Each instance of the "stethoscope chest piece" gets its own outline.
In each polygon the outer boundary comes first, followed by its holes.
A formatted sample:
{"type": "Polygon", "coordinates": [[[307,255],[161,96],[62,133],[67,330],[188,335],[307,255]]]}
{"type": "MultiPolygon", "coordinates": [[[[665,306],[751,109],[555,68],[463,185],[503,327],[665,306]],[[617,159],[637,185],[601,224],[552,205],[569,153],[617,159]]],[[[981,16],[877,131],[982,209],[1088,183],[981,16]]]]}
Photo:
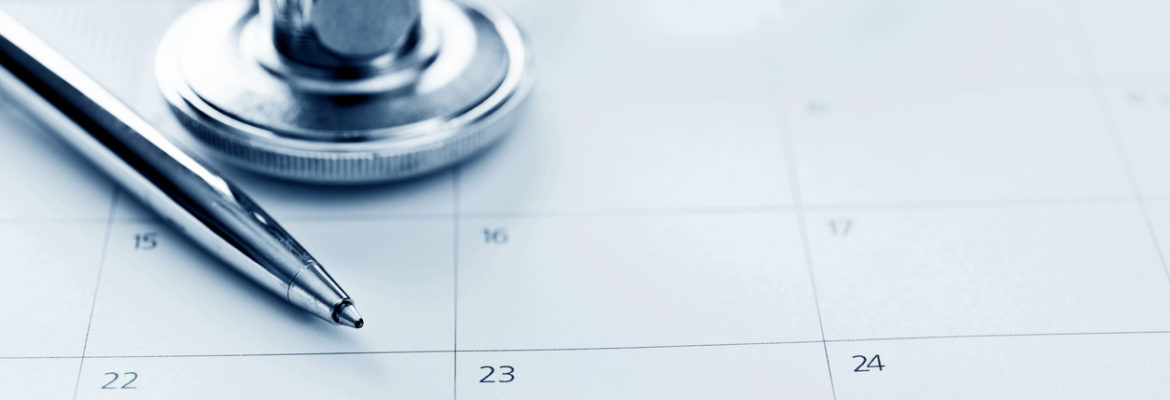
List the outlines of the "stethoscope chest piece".
{"type": "Polygon", "coordinates": [[[458,162],[490,146],[511,129],[512,121],[532,82],[531,60],[519,30],[505,14],[488,4],[477,1],[420,0],[215,0],[200,4],[183,16],[165,36],[157,54],[157,75],[163,94],[180,121],[217,156],[238,166],[272,176],[311,182],[348,183],[388,181],[424,174],[458,162]]]}

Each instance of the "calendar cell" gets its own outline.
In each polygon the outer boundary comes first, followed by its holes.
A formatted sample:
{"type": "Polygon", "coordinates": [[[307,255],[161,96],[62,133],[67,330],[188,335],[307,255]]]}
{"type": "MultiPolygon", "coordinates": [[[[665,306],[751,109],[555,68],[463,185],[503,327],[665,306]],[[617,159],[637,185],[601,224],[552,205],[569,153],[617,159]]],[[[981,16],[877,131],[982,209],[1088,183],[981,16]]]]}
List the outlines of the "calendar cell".
{"type": "Polygon", "coordinates": [[[250,398],[297,398],[344,399],[363,398],[446,399],[452,396],[452,355],[448,353],[425,354],[373,354],[207,357],[111,358],[86,359],[78,385],[78,399],[131,398],[173,398],[196,399],[250,398]]]}
{"type": "Polygon", "coordinates": [[[1142,196],[1163,199],[1170,198],[1170,153],[1170,136],[1165,133],[1170,130],[1170,80],[1155,81],[1145,80],[1124,79],[1110,82],[1106,85],[1104,94],[1115,125],[1114,134],[1118,136],[1131,169],[1137,189],[1142,196]]]}
{"type": "Polygon", "coordinates": [[[818,212],[809,214],[812,255],[826,338],[841,339],[1003,334],[1071,333],[1170,330],[1170,284],[1139,207],[1135,204],[1016,206],[950,209],[904,209],[818,212]],[[831,221],[850,220],[849,232],[834,234],[831,221]]]}
{"type": "Polygon", "coordinates": [[[1170,361],[1170,355],[1161,350],[1170,346],[1170,336],[1164,334],[967,338],[894,341],[861,341],[828,344],[838,399],[905,399],[910,398],[957,399],[1051,398],[1094,399],[1124,397],[1128,399],[1163,399],[1170,395],[1170,374],[1162,367],[1170,361]],[[884,367],[866,366],[877,355],[884,367]]]}
{"type": "Polygon", "coordinates": [[[158,92],[152,92],[154,46],[170,25],[190,4],[185,2],[165,1],[104,0],[100,2],[78,1],[66,3],[49,1],[18,1],[13,4],[5,4],[4,9],[41,39],[121,100],[132,106],[162,103],[158,92]],[[134,18],[132,23],[127,23],[127,9],[133,9],[137,15],[149,15],[149,18],[134,18]]]}
{"type": "Polygon", "coordinates": [[[817,318],[795,219],[788,213],[770,214],[722,214],[702,215],[547,217],[504,219],[478,218],[462,219],[459,244],[458,335],[459,349],[508,349],[663,345],[820,340],[817,318]],[[505,232],[506,239],[497,238],[494,232],[505,232]]]}
{"type": "Polygon", "coordinates": [[[57,219],[85,219],[93,221],[104,221],[109,215],[113,191],[112,183],[90,164],[57,138],[46,128],[34,123],[25,115],[23,110],[14,106],[11,102],[16,101],[0,93],[0,134],[4,139],[4,145],[0,147],[0,193],[6,194],[4,203],[0,210],[0,219],[35,221],[57,219]]]}
{"type": "Polygon", "coordinates": [[[0,356],[80,356],[86,339],[86,331],[102,256],[101,245],[106,233],[103,224],[69,224],[62,222],[41,222],[37,223],[0,223],[0,249],[4,256],[4,279],[0,279],[0,302],[9,305],[0,309],[0,319],[6,321],[0,341],[0,356]]]}
{"type": "Polygon", "coordinates": [[[774,399],[778,397],[815,400],[832,398],[822,345],[817,343],[753,346],[648,349],[612,351],[518,352],[490,352],[460,353],[458,359],[457,394],[465,398],[486,399],[646,399],[650,398],[687,399],[774,399]]]}
{"type": "Polygon", "coordinates": [[[632,98],[600,101],[557,92],[548,85],[536,95],[528,119],[500,147],[468,164],[460,173],[460,211],[470,213],[508,213],[781,206],[791,204],[779,125],[773,100],[756,98],[718,99],[673,98],[667,99],[632,98]]]}
{"type": "Polygon", "coordinates": [[[544,34],[531,36],[540,78],[520,125],[499,147],[461,169],[459,210],[470,213],[506,213],[774,206],[791,204],[777,112],[779,102],[773,92],[775,73],[765,58],[779,6],[770,2],[636,1],[606,0],[574,4],[504,3],[517,12],[519,21],[544,34]],[[549,19],[546,13],[556,13],[561,19],[549,19]],[[605,11],[620,6],[622,14],[605,11]]]}
{"type": "Polygon", "coordinates": [[[1082,81],[1090,76],[1079,48],[1076,26],[1069,21],[1064,3],[1058,0],[1030,1],[968,1],[928,2],[909,0],[874,1],[848,0],[844,1],[785,1],[773,46],[776,66],[775,74],[781,81],[785,91],[810,91],[884,93],[901,93],[921,91],[944,92],[959,90],[1082,81]]]}
{"type": "Polygon", "coordinates": [[[347,351],[441,350],[453,347],[453,264],[451,252],[451,224],[449,220],[376,220],[340,223],[306,222],[288,225],[289,230],[306,246],[355,299],[367,322],[361,330],[344,329],[311,316],[237,274],[181,236],[157,224],[121,223],[113,227],[89,341],[88,356],[288,353],[347,351]]]}
{"type": "Polygon", "coordinates": [[[0,397],[8,399],[67,399],[71,398],[78,373],[79,359],[65,358],[56,359],[0,359],[0,376],[3,376],[3,385],[0,385],[0,397]]]}
{"type": "Polygon", "coordinates": [[[893,204],[1028,201],[1058,202],[1071,200],[1132,198],[1132,188],[1102,109],[1087,86],[1083,88],[1052,88],[1044,90],[983,90],[948,93],[926,92],[883,95],[793,95],[786,107],[797,173],[805,204],[893,204]]]}
{"type": "Polygon", "coordinates": [[[1162,78],[1170,68],[1170,56],[1160,49],[1164,44],[1163,38],[1170,36],[1170,28],[1165,22],[1170,16],[1170,4],[1154,0],[1114,0],[1106,2],[1087,0],[1077,0],[1068,3],[1081,30],[1093,63],[1101,77],[1106,79],[1127,78],[1162,78]]]}
{"type": "MultiPolygon", "coordinates": [[[[545,3],[526,0],[505,0],[497,2],[515,16],[518,23],[526,28],[539,75],[539,85],[543,93],[563,93],[569,97],[599,100],[650,97],[655,100],[716,98],[727,100],[744,97],[773,97],[778,76],[769,49],[775,46],[775,26],[783,21],[783,6],[776,2],[748,0],[727,0],[716,3],[699,0],[600,0],[576,3],[545,3]]],[[[607,115],[608,109],[599,109],[587,115],[603,120],[613,120],[607,115]]],[[[680,131],[679,136],[693,133],[680,131]]]]}

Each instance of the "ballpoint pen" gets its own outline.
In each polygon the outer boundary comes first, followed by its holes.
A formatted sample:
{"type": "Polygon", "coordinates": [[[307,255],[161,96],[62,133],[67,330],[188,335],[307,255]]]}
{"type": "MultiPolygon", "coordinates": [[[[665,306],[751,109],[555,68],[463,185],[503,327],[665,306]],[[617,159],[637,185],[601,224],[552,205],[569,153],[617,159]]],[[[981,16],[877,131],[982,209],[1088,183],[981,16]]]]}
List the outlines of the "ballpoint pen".
{"type": "Polygon", "coordinates": [[[245,276],[316,316],[338,324],[361,328],[364,324],[351,299],[318,262],[264,211],[230,182],[185,152],[86,75],[9,16],[0,10],[0,88],[14,97],[32,116],[182,232],[245,276]]]}

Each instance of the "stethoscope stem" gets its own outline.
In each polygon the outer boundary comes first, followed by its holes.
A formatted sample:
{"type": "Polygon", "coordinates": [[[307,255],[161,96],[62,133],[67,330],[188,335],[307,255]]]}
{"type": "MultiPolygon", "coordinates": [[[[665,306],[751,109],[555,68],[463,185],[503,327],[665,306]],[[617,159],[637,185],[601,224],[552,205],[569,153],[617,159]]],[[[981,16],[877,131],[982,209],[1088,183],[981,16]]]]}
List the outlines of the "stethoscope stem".
{"type": "Polygon", "coordinates": [[[259,5],[262,23],[270,27],[275,47],[284,56],[305,64],[328,68],[345,67],[361,67],[380,57],[398,52],[411,41],[411,36],[417,34],[421,19],[421,0],[260,0],[259,5]]]}

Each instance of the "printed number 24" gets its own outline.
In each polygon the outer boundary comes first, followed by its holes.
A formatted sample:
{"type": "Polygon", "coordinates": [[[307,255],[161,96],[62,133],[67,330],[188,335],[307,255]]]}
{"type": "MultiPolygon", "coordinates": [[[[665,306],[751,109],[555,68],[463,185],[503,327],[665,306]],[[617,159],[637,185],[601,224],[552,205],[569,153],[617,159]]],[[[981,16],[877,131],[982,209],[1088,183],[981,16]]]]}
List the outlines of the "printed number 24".
{"type": "Polygon", "coordinates": [[[870,372],[873,368],[879,371],[883,371],[885,366],[881,360],[880,355],[876,354],[868,358],[863,355],[855,355],[851,357],[855,359],[860,359],[860,362],[854,370],[854,372],[870,372]]]}

